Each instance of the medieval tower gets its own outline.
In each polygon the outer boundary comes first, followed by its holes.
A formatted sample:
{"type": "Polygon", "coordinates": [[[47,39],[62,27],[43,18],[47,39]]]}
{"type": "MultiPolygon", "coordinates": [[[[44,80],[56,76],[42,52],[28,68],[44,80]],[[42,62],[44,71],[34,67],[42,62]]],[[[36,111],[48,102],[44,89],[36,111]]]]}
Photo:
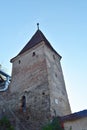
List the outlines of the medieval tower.
{"type": "Polygon", "coordinates": [[[20,52],[17,56],[11,59],[12,67],[12,78],[10,86],[10,92],[14,99],[12,99],[12,104],[11,106],[14,111],[19,111],[22,103],[22,99],[24,96],[25,102],[25,107],[24,109],[27,114],[28,118],[31,115],[33,115],[30,117],[34,117],[34,119],[41,121],[46,121],[53,117],[54,116],[61,116],[66,115],[71,113],[70,107],[66,90],[60,61],[61,59],[61,57],[55,50],[51,45],[39,28],[38,29],[31,39],[30,40],[20,52]],[[29,116],[28,115],[29,112],[29,116]]]}

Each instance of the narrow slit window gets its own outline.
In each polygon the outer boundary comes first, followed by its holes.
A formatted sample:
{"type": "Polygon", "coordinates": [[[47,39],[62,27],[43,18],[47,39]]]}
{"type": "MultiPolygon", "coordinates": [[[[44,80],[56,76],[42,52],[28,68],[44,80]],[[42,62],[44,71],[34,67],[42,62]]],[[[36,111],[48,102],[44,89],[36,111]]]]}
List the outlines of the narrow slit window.
{"type": "Polygon", "coordinates": [[[55,60],[55,55],[53,55],[53,59],[55,60]]]}
{"type": "Polygon", "coordinates": [[[19,59],[18,63],[20,64],[21,62],[19,59]]]}
{"type": "Polygon", "coordinates": [[[22,111],[25,112],[26,112],[26,98],[23,94],[22,99],[22,111]]]}

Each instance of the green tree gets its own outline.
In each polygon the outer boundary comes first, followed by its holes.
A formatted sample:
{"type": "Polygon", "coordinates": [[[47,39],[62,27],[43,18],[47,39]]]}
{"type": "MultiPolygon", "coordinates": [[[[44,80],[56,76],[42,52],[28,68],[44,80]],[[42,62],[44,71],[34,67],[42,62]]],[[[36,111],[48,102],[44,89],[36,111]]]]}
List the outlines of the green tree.
{"type": "Polygon", "coordinates": [[[42,130],[64,130],[64,129],[61,122],[58,118],[54,118],[52,122],[53,123],[48,123],[47,125],[42,128],[42,130]]]}
{"type": "Polygon", "coordinates": [[[4,118],[0,119],[0,130],[14,130],[14,128],[11,124],[9,120],[8,121],[7,117],[2,117],[4,118]]]}

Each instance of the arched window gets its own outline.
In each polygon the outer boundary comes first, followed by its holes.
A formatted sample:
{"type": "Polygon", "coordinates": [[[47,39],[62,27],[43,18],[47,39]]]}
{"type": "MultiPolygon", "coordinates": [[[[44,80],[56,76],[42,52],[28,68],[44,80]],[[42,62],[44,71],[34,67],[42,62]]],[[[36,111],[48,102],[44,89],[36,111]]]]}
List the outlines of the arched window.
{"type": "Polygon", "coordinates": [[[26,112],[26,98],[23,94],[22,99],[22,111],[25,112],[26,112]]]}

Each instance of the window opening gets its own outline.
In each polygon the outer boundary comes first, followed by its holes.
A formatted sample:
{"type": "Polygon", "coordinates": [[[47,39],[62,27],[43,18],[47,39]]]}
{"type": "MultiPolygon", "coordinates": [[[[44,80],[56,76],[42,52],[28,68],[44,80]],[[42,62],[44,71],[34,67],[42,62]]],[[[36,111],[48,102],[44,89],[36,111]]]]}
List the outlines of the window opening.
{"type": "Polygon", "coordinates": [[[53,55],[53,59],[55,60],[55,55],[53,55]]]}
{"type": "Polygon", "coordinates": [[[25,112],[26,112],[26,98],[23,94],[22,99],[22,111],[25,112]]]}
{"type": "Polygon", "coordinates": [[[29,120],[29,116],[27,116],[26,120],[29,120]]]}
{"type": "Polygon", "coordinates": [[[55,73],[56,78],[57,77],[57,73],[55,73]]]}
{"type": "Polygon", "coordinates": [[[19,62],[18,60],[19,64],[21,63],[20,59],[19,62]]]}
{"type": "Polygon", "coordinates": [[[43,92],[42,95],[45,95],[45,92],[43,92]]]}
{"type": "Polygon", "coordinates": [[[33,52],[32,56],[35,56],[35,52],[33,52]]]}

